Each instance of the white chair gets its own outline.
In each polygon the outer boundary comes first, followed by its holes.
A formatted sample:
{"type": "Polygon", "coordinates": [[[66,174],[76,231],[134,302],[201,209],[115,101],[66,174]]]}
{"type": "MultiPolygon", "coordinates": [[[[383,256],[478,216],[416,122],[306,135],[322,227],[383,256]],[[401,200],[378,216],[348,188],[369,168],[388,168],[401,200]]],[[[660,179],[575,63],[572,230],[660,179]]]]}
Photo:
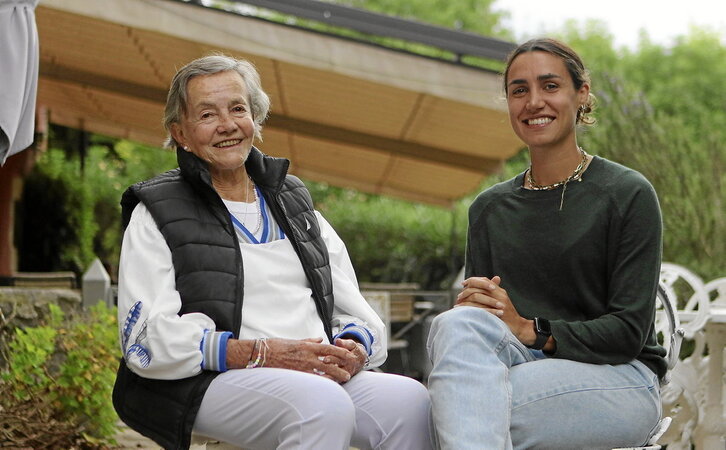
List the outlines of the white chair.
{"type": "Polygon", "coordinates": [[[711,302],[710,304],[714,306],[718,306],[722,307],[726,306],[726,277],[721,277],[723,278],[718,278],[706,283],[704,287],[711,302]],[[714,294],[711,301],[711,294],[714,294]]]}
{"type": "Polygon", "coordinates": [[[690,450],[697,440],[697,436],[705,417],[704,402],[708,359],[704,328],[709,318],[710,308],[708,290],[700,277],[685,267],[672,263],[664,262],[661,267],[660,282],[676,309],[685,337],[693,347],[688,354],[669,374],[670,382],[661,389],[661,397],[665,412],[673,416],[673,422],[659,441],[671,450],[690,450]]]}
{"type": "MultiPolygon", "coordinates": [[[[681,345],[685,332],[680,323],[674,297],[669,296],[668,292],[667,285],[660,283],[657,292],[657,297],[655,327],[660,342],[667,351],[666,359],[668,371],[661,384],[661,391],[670,381],[670,377],[671,371],[676,365],[679,360],[679,356],[681,345]]],[[[657,450],[662,448],[657,442],[668,429],[672,421],[671,417],[665,415],[660,421],[651,436],[646,446],[640,447],[624,447],[613,450],[657,450]]]]}
{"type": "Polygon", "coordinates": [[[686,339],[692,339],[703,330],[709,315],[709,301],[708,292],[702,279],[690,270],[676,264],[665,262],[661,264],[660,283],[670,299],[680,318],[685,322],[683,326],[686,339]],[[678,294],[687,299],[681,308],[678,303],[678,294]]]}
{"type": "MultiPolygon", "coordinates": [[[[406,372],[409,366],[408,355],[407,351],[408,347],[408,341],[404,339],[391,339],[391,297],[389,291],[371,291],[365,290],[360,292],[372,308],[379,316],[384,323],[386,330],[387,351],[399,351],[401,357],[402,369],[406,372]]],[[[377,367],[375,371],[381,371],[377,367]]]]}
{"type": "Polygon", "coordinates": [[[666,287],[661,282],[658,287],[657,295],[656,316],[655,324],[656,332],[663,338],[662,345],[667,349],[667,354],[666,358],[668,371],[662,384],[669,384],[671,371],[679,361],[680,350],[685,331],[680,322],[674,298],[670,296],[666,287]]]}

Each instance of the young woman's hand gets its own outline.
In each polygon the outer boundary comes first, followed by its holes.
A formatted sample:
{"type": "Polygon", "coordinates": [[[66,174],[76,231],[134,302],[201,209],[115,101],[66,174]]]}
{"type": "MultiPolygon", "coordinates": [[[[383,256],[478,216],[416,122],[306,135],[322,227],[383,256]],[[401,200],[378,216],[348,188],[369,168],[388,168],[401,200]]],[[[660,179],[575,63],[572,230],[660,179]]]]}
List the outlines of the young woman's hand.
{"type": "Polygon", "coordinates": [[[463,285],[464,288],[458,296],[454,307],[463,306],[472,306],[482,308],[498,317],[507,324],[514,334],[523,342],[528,342],[533,332],[531,321],[520,316],[513,304],[506,290],[500,286],[501,280],[500,276],[495,276],[490,279],[485,277],[472,277],[464,280],[463,285]]]}

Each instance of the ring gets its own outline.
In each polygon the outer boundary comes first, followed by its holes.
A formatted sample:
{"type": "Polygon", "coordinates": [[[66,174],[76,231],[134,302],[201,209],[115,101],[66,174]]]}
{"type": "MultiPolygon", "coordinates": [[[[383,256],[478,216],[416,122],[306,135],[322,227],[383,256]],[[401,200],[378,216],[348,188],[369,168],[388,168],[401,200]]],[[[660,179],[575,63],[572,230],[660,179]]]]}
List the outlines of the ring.
{"type": "Polygon", "coordinates": [[[325,372],[322,371],[314,368],[313,370],[313,374],[320,375],[325,375],[325,372]]]}

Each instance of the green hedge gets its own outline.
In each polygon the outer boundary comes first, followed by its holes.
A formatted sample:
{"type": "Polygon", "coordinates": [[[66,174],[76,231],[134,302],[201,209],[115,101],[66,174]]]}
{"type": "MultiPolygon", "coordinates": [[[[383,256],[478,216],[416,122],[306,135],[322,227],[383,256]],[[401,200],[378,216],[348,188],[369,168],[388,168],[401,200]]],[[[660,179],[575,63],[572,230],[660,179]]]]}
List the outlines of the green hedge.
{"type": "Polygon", "coordinates": [[[44,325],[16,330],[5,351],[9,365],[0,374],[0,433],[5,442],[16,448],[99,448],[113,441],[118,419],[111,403],[111,396],[119,355],[115,309],[109,309],[102,302],[94,307],[73,317],[66,318],[58,306],[51,304],[49,318],[44,325]]]}

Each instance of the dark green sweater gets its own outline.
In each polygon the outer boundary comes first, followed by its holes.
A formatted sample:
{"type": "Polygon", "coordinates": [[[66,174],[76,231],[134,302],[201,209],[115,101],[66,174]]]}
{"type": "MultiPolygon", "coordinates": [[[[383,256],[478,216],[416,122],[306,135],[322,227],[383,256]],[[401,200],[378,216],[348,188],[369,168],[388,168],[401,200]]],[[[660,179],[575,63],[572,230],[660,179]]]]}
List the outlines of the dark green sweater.
{"type": "Polygon", "coordinates": [[[656,193],[648,181],[638,172],[595,156],[581,181],[569,183],[565,189],[563,209],[559,211],[563,187],[550,191],[533,191],[522,188],[524,174],[490,188],[478,196],[470,208],[466,266],[466,276],[501,276],[502,282],[520,315],[530,319],[536,316],[549,319],[557,346],[554,357],[599,364],[621,364],[638,358],[662,378],[666,370],[665,350],[657,344],[653,325],[656,293],[661,260],[662,221],[656,193]]]}

